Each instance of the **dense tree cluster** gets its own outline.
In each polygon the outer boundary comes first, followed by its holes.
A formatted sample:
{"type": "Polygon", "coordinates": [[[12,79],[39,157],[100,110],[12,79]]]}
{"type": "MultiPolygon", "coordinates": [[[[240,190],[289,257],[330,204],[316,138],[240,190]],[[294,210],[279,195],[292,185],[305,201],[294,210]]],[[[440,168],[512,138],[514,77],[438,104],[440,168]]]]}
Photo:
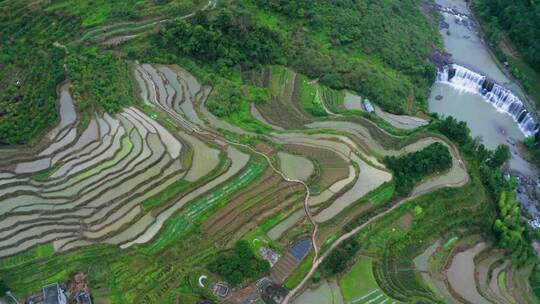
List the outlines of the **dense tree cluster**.
{"type": "Polygon", "coordinates": [[[405,196],[409,194],[417,183],[427,176],[435,173],[450,169],[452,165],[452,157],[447,147],[440,143],[437,142],[430,145],[422,150],[397,157],[394,156],[386,157],[385,162],[389,168],[394,172],[394,178],[396,186],[396,194],[400,196],[405,196]]]}
{"type": "Polygon", "coordinates": [[[426,59],[433,43],[439,39],[435,26],[429,24],[425,17],[421,12],[417,1],[406,0],[398,1],[354,1],[350,0],[334,1],[317,0],[313,1],[299,0],[294,1],[276,0],[253,0],[260,9],[277,13],[284,17],[290,32],[288,37],[289,45],[287,49],[288,63],[298,71],[313,78],[319,78],[321,82],[334,88],[347,88],[352,89],[380,104],[388,110],[399,112],[407,111],[407,102],[419,105],[425,104],[429,87],[434,79],[435,69],[426,59]]]}
{"type": "Polygon", "coordinates": [[[9,291],[9,288],[1,278],[0,280],[0,297],[1,297],[6,294],[7,291],[9,291]]]}
{"type": "Polygon", "coordinates": [[[488,26],[488,38],[495,43],[499,41],[501,30],[507,31],[509,37],[517,47],[527,62],[538,71],[540,71],[540,2],[535,0],[474,0],[475,9],[488,26]]]}
{"type": "Polygon", "coordinates": [[[103,109],[110,112],[118,112],[123,106],[132,103],[132,88],[126,62],[111,53],[103,53],[94,48],[82,47],[76,48],[70,47],[70,40],[80,32],[82,22],[78,17],[57,13],[50,13],[40,10],[28,10],[23,0],[3,3],[0,9],[0,39],[3,43],[0,49],[0,144],[28,144],[56,122],[57,115],[56,111],[57,87],[64,80],[72,80],[73,90],[79,112],[92,107],[103,109]]]}
{"type": "Polygon", "coordinates": [[[504,145],[500,145],[493,151],[488,149],[476,139],[476,140],[471,137],[469,128],[464,121],[457,121],[454,117],[449,116],[438,121],[433,125],[434,129],[438,131],[449,138],[460,146],[462,151],[466,153],[472,157],[478,167],[482,181],[487,188],[494,199],[498,197],[501,190],[507,186],[507,182],[504,179],[501,168],[506,161],[510,158],[510,154],[508,146],[504,145]]]}
{"type": "Polygon", "coordinates": [[[208,64],[215,64],[221,68],[227,68],[239,64],[249,66],[260,63],[270,64],[277,61],[281,56],[279,47],[281,42],[279,34],[266,27],[258,24],[248,13],[223,9],[210,16],[203,12],[198,12],[195,17],[189,20],[180,20],[165,28],[156,38],[158,44],[181,55],[190,57],[208,64]]]}
{"type": "Polygon", "coordinates": [[[222,82],[214,89],[217,94],[212,94],[207,103],[209,110],[214,114],[219,117],[227,117],[238,110],[241,104],[244,97],[239,87],[227,82],[222,82]]]}
{"type": "Polygon", "coordinates": [[[77,54],[71,54],[66,61],[68,72],[68,76],[73,85],[72,90],[73,96],[77,101],[78,110],[83,111],[91,107],[101,108],[108,112],[113,113],[119,112],[122,108],[133,103],[132,90],[127,62],[119,58],[115,55],[111,53],[99,52],[95,49],[81,49],[77,54]]]}
{"type": "Polygon", "coordinates": [[[444,135],[453,141],[461,145],[466,144],[468,140],[470,135],[470,131],[465,122],[463,121],[457,121],[453,116],[448,116],[436,122],[436,129],[444,135]]]}
{"type": "Polygon", "coordinates": [[[334,250],[332,252],[328,257],[324,259],[320,266],[320,269],[324,277],[330,277],[334,275],[342,272],[346,270],[348,265],[351,260],[353,260],[360,247],[359,243],[354,239],[347,239],[338,247],[334,250]]]}
{"type": "Polygon", "coordinates": [[[482,182],[486,188],[493,202],[497,202],[496,207],[497,215],[493,222],[493,231],[497,235],[499,242],[499,246],[508,250],[520,265],[524,263],[531,257],[531,248],[527,239],[527,232],[524,224],[521,218],[520,206],[515,194],[516,186],[516,181],[513,179],[508,180],[503,177],[502,167],[511,157],[508,146],[504,145],[500,145],[493,151],[489,150],[482,144],[478,140],[474,140],[470,135],[470,131],[464,122],[459,122],[452,117],[448,117],[439,121],[435,125],[436,129],[453,140],[459,143],[461,151],[465,153],[477,168],[482,182]]]}
{"type": "Polygon", "coordinates": [[[56,85],[64,79],[63,63],[64,50],[53,45],[54,41],[63,41],[70,31],[76,30],[76,20],[59,18],[58,16],[28,11],[24,8],[24,2],[3,2],[0,11],[0,40],[3,44],[0,48],[0,144],[24,144],[29,142],[46,130],[56,119],[56,85]]]}
{"type": "Polygon", "coordinates": [[[290,17],[299,18],[309,18],[314,17],[312,9],[313,1],[307,0],[296,0],[292,1],[288,0],[254,0],[255,4],[260,8],[264,9],[268,9],[286,15],[290,17]]]}
{"type": "Polygon", "coordinates": [[[391,3],[384,1],[311,1],[253,0],[231,4],[214,12],[199,12],[192,18],[168,25],[153,37],[154,44],[146,47],[142,54],[149,58],[189,57],[204,65],[211,66],[222,75],[227,75],[234,67],[250,68],[258,64],[284,64],[311,78],[318,78],[324,84],[336,89],[351,89],[376,102],[389,111],[401,113],[426,106],[425,101],[436,70],[426,59],[434,41],[438,39],[436,28],[429,25],[415,1],[409,0],[391,3]],[[255,10],[265,13],[259,15],[255,10]],[[409,26],[403,27],[405,21],[409,26]]]}
{"type": "Polygon", "coordinates": [[[222,252],[212,261],[207,266],[209,270],[221,276],[228,282],[234,284],[239,284],[247,280],[256,278],[262,276],[268,272],[270,268],[270,266],[268,262],[257,257],[253,252],[248,242],[243,240],[236,243],[234,247],[230,250],[222,252]]]}
{"type": "Polygon", "coordinates": [[[499,245],[503,248],[508,249],[519,264],[524,264],[532,255],[532,250],[524,236],[526,229],[525,224],[521,218],[521,211],[519,202],[516,199],[514,189],[501,192],[498,202],[498,215],[496,220],[495,220],[493,228],[498,237],[499,245]]]}

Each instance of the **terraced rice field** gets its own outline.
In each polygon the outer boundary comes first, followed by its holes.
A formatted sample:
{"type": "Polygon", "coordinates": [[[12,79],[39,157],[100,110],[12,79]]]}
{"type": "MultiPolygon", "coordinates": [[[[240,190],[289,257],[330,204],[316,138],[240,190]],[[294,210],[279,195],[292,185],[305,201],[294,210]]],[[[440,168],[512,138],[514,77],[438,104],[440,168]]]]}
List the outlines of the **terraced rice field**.
{"type": "Polygon", "coordinates": [[[14,159],[14,170],[10,172],[9,168],[3,171],[7,178],[3,178],[0,190],[0,200],[2,216],[0,223],[0,256],[10,256],[44,244],[52,244],[56,252],[94,243],[106,242],[127,227],[134,225],[143,214],[140,202],[152,195],[152,186],[173,181],[182,177],[185,170],[180,163],[180,155],[185,150],[182,142],[154,121],[135,108],[127,108],[115,118],[108,115],[94,117],[79,137],[72,137],[68,134],[76,134],[76,116],[67,86],[63,86],[60,101],[60,123],[47,136],[52,139],[49,147],[38,153],[35,159],[14,159]],[[33,175],[50,168],[47,178],[33,179],[33,175]]]}
{"type": "Polygon", "coordinates": [[[525,273],[527,269],[517,270],[501,250],[481,242],[472,242],[465,240],[457,241],[446,247],[438,240],[426,248],[424,252],[415,258],[415,267],[420,273],[425,283],[429,285],[432,290],[448,303],[461,303],[465,300],[472,303],[533,303],[537,300],[530,298],[530,287],[525,273]],[[506,277],[510,273],[519,283],[506,277]]]}
{"type": "MultiPolygon", "coordinates": [[[[17,267],[66,251],[100,247],[138,257],[133,264],[143,260],[147,267],[138,271],[154,280],[168,279],[161,288],[172,298],[172,291],[190,266],[206,263],[209,256],[243,238],[266,235],[277,244],[309,237],[312,244],[308,278],[321,261],[317,242],[319,223],[330,223],[340,229],[346,224],[333,221],[366,196],[385,202],[392,193],[391,173],[383,166],[382,157],[417,151],[437,141],[449,146],[454,158],[453,169],[427,179],[415,189],[413,197],[440,187],[454,187],[469,180],[457,149],[437,136],[399,137],[390,134],[367,119],[347,117],[332,113],[345,110],[340,100],[352,97],[342,92],[328,90],[290,70],[279,67],[268,67],[254,73],[249,80],[270,89],[270,101],[251,107],[254,117],[273,127],[274,131],[268,134],[254,134],[213,115],[204,105],[212,88],[201,84],[196,78],[180,67],[134,63],[132,70],[142,108],[130,107],[115,115],[94,115],[83,131],[67,84],[61,87],[58,103],[60,116],[57,126],[46,135],[46,145],[25,149],[18,153],[7,151],[0,156],[0,269],[17,267]],[[195,253],[186,240],[201,243],[201,253],[195,253]],[[251,144],[234,142],[232,132],[251,144]],[[258,225],[272,221],[263,229],[258,225]],[[164,260],[152,261],[157,255],[164,260]]],[[[296,303],[395,303],[374,281],[370,259],[362,258],[340,282],[326,282],[298,298],[296,303]]],[[[157,303],[161,290],[146,286],[147,282],[138,281],[125,299],[134,300],[138,295],[152,303],[157,303]]],[[[138,265],[118,263],[112,271],[119,281],[126,278],[138,265]]],[[[334,235],[325,255],[348,235],[334,235]]],[[[404,202],[397,202],[387,213],[404,202]]]]}
{"type": "Polygon", "coordinates": [[[428,124],[427,120],[418,117],[403,115],[397,115],[386,112],[381,109],[377,106],[375,106],[375,113],[381,118],[395,128],[408,130],[417,128],[428,124]]]}
{"type": "Polygon", "coordinates": [[[263,104],[257,104],[256,108],[267,124],[273,125],[285,129],[290,129],[303,128],[304,124],[311,120],[311,115],[300,102],[312,106],[316,96],[316,89],[314,84],[310,83],[308,79],[304,76],[300,75],[289,69],[277,66],[272,66],[253,73],[250,80],[257,85],[267,87],[270,92],[270,98],[268,102],[263,104]]]}
{"type": "Polygon", "coordinates": [[[303,210],[298,210],[292,214],[268,231],[267,235],[273,240],[278,240],[281,236],[286,231],[292,227],[298,222],[305,217],[305,211],[303,210]]]}
{"type": "Polygon", "coordinates": [[[292,179],[296,179],[300,180],[307,181],[314,171],[314,165],[310,160],[300,156],[296,156],[288,153],[282,152],[278,152],[278,157],[280,162],[281,170],[288,178],[292,179]]]}
{"type": "Polygon", "coordinates": [[[349,110],[354,110],[363,111],[364,109],[363,105],[363,101],[361,97],[357,95],[353,94],[349,92],[346,92],[345,95],[343,102],[345,108],[349,110]]]}
{"type": "Polygon", "coordinates": [[[448,281],[452,287],[453,290],[465,299],[474,303],[490,303],[480,294],[476,288],[471,287],[475,286],[474,273],[474,264],[473,260],[478,253],[485,247],[485,243],[479,243],[471,249],[458,253],[454,258],[448,270],[448,281]]]}
{"type": "MultiPolygon", "coordinates": [[[[191,12],[180,16],[175,16],[171,18],[154,18],[137,21],[122,21],[112,24],[97,27],[89,29],[76,43],[102,43],[108,45],[115,45],[128,40],[133,39],[149,31],[159,25],[176,20],[181,20],[191,18],[196,12],[191,12]]],[[[146,14],[155,15],[167,14],[171,11],[175,11],[179,8],[178,4],[167,7],[168,11],[156,12],[163,9],[149,8],[145,8],[146,14]]],[[[200,7],[194,7],[194,11],[214,9],[217,4],[217,0],[210,0],[203,4],[201,2],[200,7]]],[[[100,23],[103,16],[99,16],[99,11],[97,17],[91,16],[83,21],[83,25],[90,26],[100,23]]],[[[52,6],[49,10],[54,10],[60,8],[52,6]]],[[[184,9],[180,3],[180,8],[184,9]]]]}
{"type": "Polygon", "coordinates": [[[266,172],[256,181],[252,183],[247,188],[232,196],[227,205],[206,220],[203,226],[210,234],[223,236],[222,239],[227,239],[231,236],[235,235],[239,237],[243,237],[251,231],[264,231],[266,225],[258,226],[254,225],[253,221],[260,222],[265,218],[269,218],[280,215],[283,210],[287,210],[293,206],[300,206],[303,189],[292,183],[284,181],[270,170],[266,170],[266,172]]]}
{"type": "MultiPolygon", "coordinates": [[[[435,142],[439,142],[448,147],[452,155],[453,165],[450,171],[441,174],[435,177],[428,179],[417,186],[412,193],[418,194],[427,192],[440,185],[450,186],[455,185],[466,179],[468,175],[465,167],[459,156],[459,152],[442,139],[434,136],[425,137],[408,144],[406,143],[401,147],[386,147],[379,141],[375,139],[368,128],[360,124],[351,122],[333,121],[326,121],[308,124],[309,128],[329,128],[341,130],[350,134],[358,145],[362,149],[367,153],[371,153],[382,156],[396,156],[420,150],[435,142]]],[[[392,140],[397,143],[403,140],[399,137],[382,132],[383,136],[387,137],[387,140],[392,140]]]]}
{"type": "Polygon", "coordinates": [[[319,222],[323,222],[331,219],[359,199],[369,192],[377,188],[384,183],[391,180],[391,174],[385,171],[375,167],[363,160],[347,145],[334,139],[332,141],[332,136],[305,136],[307,135],[288,133],[290,134],[274,134],[275,137],[282,142],[287,144],[287,148],[305,153],[310,150],[306,147],[311,147],[326,150],[333,155],[327,158],[332,162],[325,165],[320,162],[322,171],[335,170],[336,166],[333,163],[340,158],[347,162],[347,175],[343,175],[345,167],[345,165],[341,165],[341,172],[343,172],[339,179],[332,179],[332,184],[328,183],[322,184],[323,191],[319,194],[311,197],[309,205],[315,206],[328,200],[333,197],[337,197],[330,206],[318,213],[315,218],[319,222]],[[350,189],[344,192],[343,189],[350,184],[350,189]],[[359,173],[357,173],[353,164],[359,168],[359,173]],[[295,146],[302,144],[300,148],[295,146]]]}

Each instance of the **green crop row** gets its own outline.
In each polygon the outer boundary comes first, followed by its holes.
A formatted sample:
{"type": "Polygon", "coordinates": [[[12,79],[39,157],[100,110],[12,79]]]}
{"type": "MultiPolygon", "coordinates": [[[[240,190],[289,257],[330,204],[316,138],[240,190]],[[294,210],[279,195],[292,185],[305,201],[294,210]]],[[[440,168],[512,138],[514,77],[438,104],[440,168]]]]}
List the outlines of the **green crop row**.
{"type": "Polygon", "coordinates": [[[198,199],[188,207],[176,215],[167,220],[162,230],[157,238],[145,248],[149,252],[154,253],[159,251],[166,247],[189,229],[202,220],[206,213],[226,203],[229,197],[241,188],[246,186],[260,175],[266,167],[266,164],[259,162],[253,161],[249,163],[248,168],[225,184],[217,187],[214,191],[198,199]]]}

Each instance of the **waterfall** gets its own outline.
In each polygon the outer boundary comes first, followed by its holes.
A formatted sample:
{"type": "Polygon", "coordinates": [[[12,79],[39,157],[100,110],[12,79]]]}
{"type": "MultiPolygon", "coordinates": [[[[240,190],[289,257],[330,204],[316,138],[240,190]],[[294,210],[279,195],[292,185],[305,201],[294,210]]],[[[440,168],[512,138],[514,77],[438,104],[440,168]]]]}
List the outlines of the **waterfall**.
{"type": "Polygon", "coordinates": [[[509,90],[497,84],[490,81],[484,76],[459,65],[453,64],[446,66],[438,72],[436,81],[447,84],[458,90],[481,95],[485,100],[493,105],[496,109],[509,115],[514,119],[523,133],[527,136],[534,135],[538,130],[539,126],[534,117],[528,112],[521,99],[515,95],[509,90]]]}

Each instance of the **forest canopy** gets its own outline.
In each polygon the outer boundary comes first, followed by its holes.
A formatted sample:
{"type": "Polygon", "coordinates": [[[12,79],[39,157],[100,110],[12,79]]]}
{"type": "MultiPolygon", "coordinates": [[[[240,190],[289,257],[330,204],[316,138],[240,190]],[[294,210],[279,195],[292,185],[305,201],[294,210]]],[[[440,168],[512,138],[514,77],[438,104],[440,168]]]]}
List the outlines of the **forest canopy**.
{"type": "Polygon", "coordinates": [[[212,81],[224,77],[231,81],[238,71],[253,68],[258,65],[278,64],[287,66],[335,89],[350,89],[382,106],[386,110],[397,113],[413,113],[420,109],[426,110],[428,93],[435,74],[434,66],[426,59],[430,51],[440,40],[434,23],[430,23],[415,0],[389,1],[317,1],[247,0],[222,4],[211,10],[199,11],[191,17],[166,23],[122,48],[109,52],[103,44],[96,49],[76,42],[90,28],[109,22],[132,21],[158,14],[162,18],[168,18],[202,5],[204,1],[182,1],[186,5],[177,5],[172,1],[138,1],[137,5],[131,7],[128,1],[95,2],[105,10],[92,12],[85,3],[72,6],[60,1],[50,4],[46,10],[28,10],[23,1],[6,2],[0,10],[0,38],[6,42],[0,50],[0,75],[3,80],[0,84],[0,144],[29,144],[54,124],[56,117],[55,109],[56,87],[62,81],[73,78],[76,98],[81,107],[115,112],[132,102],[133,93],[127,91],[125,58],[151,62],[190,62],[199,69],[207,71],[212,81]],[[22,84],[16,88],[17,79],[22,84]]]}
{"type": "Polygon", "coordinates": [[[488,23],[490,31],[490,40],[498,41],[501,29],[507,32],[509,37],[516,46],[525,59],[536,71],[540,71],[540,1],[532,0],[474,0],[475,9],[484,21],[488,23]]]}

